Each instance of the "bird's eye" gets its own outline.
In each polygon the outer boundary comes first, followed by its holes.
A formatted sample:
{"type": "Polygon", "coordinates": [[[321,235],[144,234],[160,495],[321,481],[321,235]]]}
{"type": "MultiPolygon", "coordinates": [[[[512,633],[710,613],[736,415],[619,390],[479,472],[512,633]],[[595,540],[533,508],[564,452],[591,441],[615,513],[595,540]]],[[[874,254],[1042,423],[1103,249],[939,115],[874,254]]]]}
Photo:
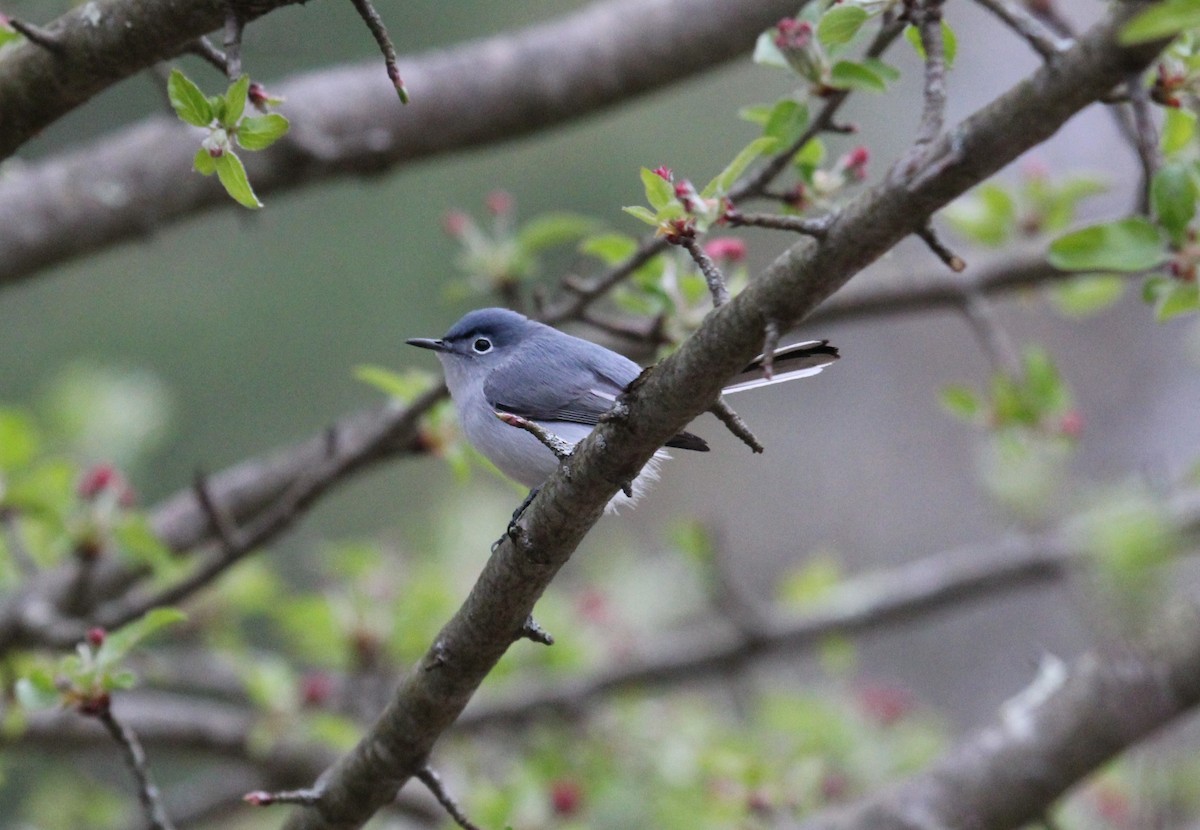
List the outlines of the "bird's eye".
{"type": "Polygon", "coordinates": [[[480,337],[473,342],[473,350],[478,354],[483,354],[489,352],[492,348],[492,343],[489,339],[480,337]]]}

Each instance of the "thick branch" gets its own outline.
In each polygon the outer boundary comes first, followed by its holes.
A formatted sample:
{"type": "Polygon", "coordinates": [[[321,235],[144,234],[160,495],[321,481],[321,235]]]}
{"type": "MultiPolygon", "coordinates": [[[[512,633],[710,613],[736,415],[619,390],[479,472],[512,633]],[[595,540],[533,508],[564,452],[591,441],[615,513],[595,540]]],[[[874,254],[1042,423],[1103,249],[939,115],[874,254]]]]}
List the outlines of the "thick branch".
{"type": "Polygon", "coordinates": [[[1115,8],[1113,16],[1083,37],[1051,71],[1044,68],[934,143],[926,157],[933,161],[908,182],[883,182],[848,205],[819,244],[807,239],[788,250],[733,300],[710,313],[695,335],[648,374],[626,398],[629,415],[603,422],[576,450],[569,462],[546,482],[519,522],[524,532],[507,536],[490,559],[463,607],[439,634],[435,646],[403,682],[368,734],[322,778],[322,797],[314,807],[294,811],[286,825],[290,830],[358,827],[394,798],[401,785],[420,769],[439,736],[451,725],[532,612],[534,604],[622,484],[632,479],[656,450],[717,399],[723,383],[756,356],[767,323],[794,324],[860,270],[924,224],[936,210],[1052,134],[1074,114],[1153,59],[1162,43],[1128,49],[1116,44],[1116,31],[1145,4],[1129,3],[1115,8]]]}
{"type": "Polygon", "coordinates": [[[0,159],[7,158],[28,139],[104,89],[156,63],[176,57],[200,36],[223,26],[227,8],[234,7],[245,22],[270,11],[302,0],[190,0],[168,3],[149,3],[138,0],[94,0],[69,11],[45,28],[57,46],[51,50],[30,42],[15,43],[0,54],[0,137],[0,159]]]}
{"type": "Polygon", "coordinates": [[[1067,669],[1055,660],[1048,660],[1032,686],[1003,705],[997,722],[968,738],[927,770],[900,785],[841,811],[823,814],[801,824],[801,830],[912,830],[915,826],[956,830],[1010,830],[1037,820],[1072,784],[1128,747],[1200,704],[1200,599],[1194,595],[1175,607],[1153,641],[1139,648],[1126,647],[1113,653],[1090,653],[1067,669]]]}
{"type": "MultiPolygon", "coordinates": [[[[406,108],[396,107],[396,91],[375,61],[310,74],[270,88],[288,99],[282,111],[292,120],[292,132],[272,148],[244,158],[255,191],[262,197],[348,173],[373,173],[436,155],[509,139],[590,114],[712,67],[749,50],[758,32],[796,10],[796,0],[749,0],[730,4],[707,0],[607,0],[546,24],[400,60],[399,69],[416,100],[406,108]]],[[[231,204],[219,184],[189,172],[197,144],[194,130],[172,117],[160,116],[143,121],[77,150],[14,170],[0,180],[0,284],[11,282],[42,268],[149,232],[207,208],[231,204]]],[[[0,150],[5,155],[41,126],[83,100],[42,84],[20,84],[8,49],[0,63],[0,134],[11,133],[0,150]]],[[[137,64],[130,72],[173,55],[224,21],[224,0],[193,0],[169,4],[106,0],[112,7],[128,4],[138,10],[136,33],[169,22],[181,36],[146,62],[138,52],[112,60],[137,64]],[[174,9],[181,15],[197,5],[205,10],[183,23],[159,10],[174,9]]],[[[40,75],[55,68],[46,51],[28,44],[19,47],[21,60],[38,61],[40,75]]],[[[112,83],[111,72],[84,84],[112,83]]]]}

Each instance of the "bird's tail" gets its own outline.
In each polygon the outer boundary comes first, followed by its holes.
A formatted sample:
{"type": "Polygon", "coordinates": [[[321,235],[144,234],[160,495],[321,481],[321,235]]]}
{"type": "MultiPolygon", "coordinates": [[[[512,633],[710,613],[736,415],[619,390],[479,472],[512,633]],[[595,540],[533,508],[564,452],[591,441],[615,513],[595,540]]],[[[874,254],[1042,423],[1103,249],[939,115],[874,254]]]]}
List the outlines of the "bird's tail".
{"type": "Polygon", "coordinates": [[[839,358],[838,350],[825,340],[803,342],[777,349],[772,356],[772,375],[768,378],[764,371],[764,356],[759,356],[729,382],[723,389],[724,395],[814,375],[839,358]]]}

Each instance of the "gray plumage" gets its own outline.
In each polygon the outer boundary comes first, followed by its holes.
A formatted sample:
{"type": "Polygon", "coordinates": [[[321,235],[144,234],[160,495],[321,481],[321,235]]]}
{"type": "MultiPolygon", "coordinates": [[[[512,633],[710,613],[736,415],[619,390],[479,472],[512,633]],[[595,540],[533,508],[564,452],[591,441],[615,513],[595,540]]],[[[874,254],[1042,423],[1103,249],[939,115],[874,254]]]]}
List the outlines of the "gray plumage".
{"type": "MultiPolygon", "coordinates": [[[[555,471],[558,462],[553,453],[531,434],[501,422],[494,413],[509,412],[536,423],[573,446],[587,435],[642,370],[636,363],[602,346],[564,333],[504,308],[486,308],[467,313],[440,339],[410,339],[407,343],[437,352],[465,435],[475,447],[509,477],[531,488],[539,485],[555,471]]],[[[727,391],[734,391],[814,373],[837,357],[837,352],[822,340],[779,349],[775,358],[779,371],[774,380],[763,379],[760,359],[746,367],[727,391]]],[[[707,452],[707,443],[686,431],[674,437],[667,446],[707,452]]],[[[634,499],[656,475],[657,460],[667,456],[661,450],[633,484],[634,499]]],[[[620,495],[609,507],[625,501],[620,495]]]]}

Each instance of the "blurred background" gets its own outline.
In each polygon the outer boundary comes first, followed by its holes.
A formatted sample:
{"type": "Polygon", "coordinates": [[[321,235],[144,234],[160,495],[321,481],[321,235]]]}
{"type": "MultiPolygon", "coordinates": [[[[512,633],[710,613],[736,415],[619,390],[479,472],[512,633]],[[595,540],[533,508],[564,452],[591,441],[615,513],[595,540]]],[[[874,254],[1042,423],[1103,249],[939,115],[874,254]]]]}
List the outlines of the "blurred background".
{"type": "MultiPolygon", "coordinates": [[[[438,336],[465,311],[496,300],[461,290],[457,243],[442,231],[443,214],[455,208],[486,222],[485,197],[497,189],[513,195],[519,222],[551,210],[584,213],[625,234],[642,230],[620,207],[643,202],[637,168],[662,165],[702,182],[758,132],[735,115],[742,106],[773,100],[795,86],[786,73],[752,65],[748,58],[689,82],[535,137],[440,159],[369,179],[347,179],[272,198],[255,214],[230,206],[6,288],[0,298],[0,401],[46,412],[102,377],[92,439],[96,458],[126,464],[146,505],[188,486],[197,468],[212,471],[316,433],[341,415],[381,401],[381,393],[352,376],[362,363],[436,370],[432,355],[403,346],[409,336],[438,336]],[[138,453],[112,459],[132,421],[145,442],[138,453]],[[103,418],[124,425],[104,434],[103,418]]],[[[850,574],[1052,523],[1118,483],[1167,488],[1186,475],[1200,445],[1198,335],[1192,320],[1157,325],[1133,289],[1111,308],[1083,320],[1066,319],[1036,291],[997,301],[999,317],[1017,343],[1039,343],[1056,359],[1084,422],[1076,453],[1062,462],[1061,487],[1037,515],[1000,504],[980,477],[988,470],[984,432],[946,414],[937,395],[947,383],[985,386],[992,369],[961,314],[937,312],[801,328],[797,337],[832,339],[844,359],[815,379],[740,395],[732,401],[768,449],[755,457],[708,415],[693,425],[714,447],[708,455],[677,453],[657,488],[636,510],[602,520],[564,573],[566,584],[617,568],[635,574],[619,606],[634,614],[639,603],[668,603],[680,563],[673,536],[685,520],[699,519],[735,565],[734,577],[747,594],[772,599],[783,576],[821,558],[850,574]]],[[[932,616],[925,625],[866,636],[856,659],[864,674],[911,690],[959,728],[982,722],[1031,679],[1041,654],[1077,654],[1093,637],[1083,592],[1070,584],[1010,595],[932,616]]],[[[264,557],[300,583],[313,579],[327,542],[380,538],[401,553],[461,546],[455,559],[468,584],[522,493],[481,469],[462,481],[437,457],[385,465],[339,489],[264,557]]],[[[350,4],[314,3],[273,13],[247,29],[242,60],[265,84],[330,63],[379,60],[350,4]]],[[[1015,183],[1033,173],[1095,175],[1109,188],[1083,204],[1081,220],[1112,218],[1129,211],[1137,182],[1137,161],[1106,111],[1093,107],[1000,178],[1015,183]]],[[[950,124],[968,115],[1036,67],[1035,57],[974,4],[946,8],[961,49],[948,79],[950,124]]],[[[560,14],[582,3],[513,0],[507,3],[380,3],[399,52],[420,52],[560,14]]],[[[831,157],[864,143],[871,151],[868,182],[875,181],[911,138],[920,110],[920,62],[902,41],[887,56],[904,77],[888,95],[854,94],[841,119],[858,125],[857,135],[828,137],[831,157]]],[[[132,77],[53,126],[8,164],[40,158],[164,108],[157,79],[132,77]]],[[[854,280],[854,284],[943,269],[922,245],[907,243],[854,280]]],[[[747,233],[751,275],[792,241],[776,234],[747,233]]],[[[62,3],[10,0],[4,11],[36,22],[60,13],[62,3]]],[[[971,267],[1013,255],[1011,249],[984,251],[946,232],[971,267]]],[[[1098,4],[1072,0],[1061,11],[1081,27],[1101,10],[1098,4]]],[[[185,70],[209,92],[220,85],[210,68],[185,58],[185,70]]]]}

